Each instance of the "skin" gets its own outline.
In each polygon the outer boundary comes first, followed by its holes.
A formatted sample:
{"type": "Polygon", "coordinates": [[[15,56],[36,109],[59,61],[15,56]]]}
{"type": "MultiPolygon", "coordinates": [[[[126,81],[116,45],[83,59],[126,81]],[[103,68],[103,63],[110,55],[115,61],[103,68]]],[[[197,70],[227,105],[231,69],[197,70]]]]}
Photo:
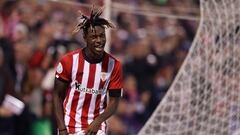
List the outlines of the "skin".
{"type": "MultiPolygon", "coordinates": [[[[93,31],[89,28],[87,32],[84,35],[85,42],[87,43],[86,51],[86,55],[89,59],[94,61],[102,58],[104,53],[104,49],[106,41],[105,30],[103,27],[99,26],[95,26],[93,31]]],[[[55,78],[55,82],[54,89],[53,97],[55,113],[56,118],[58,127],[61,131],[61,129],[66,129],[65,124],[64,126],[63,104],[64,98],[65,100],[66,91],[68,84],[61,81],[55,78]]],[[[97,117],[96,118],[88,127],[85,131],[85,135],[96,135],[96,134],[100,127],[102,122],[106,121],[110,116],[114,114],[114,113],[117,109],[119,102],[119,97],[111,97],[110,96],[108,105],[104,112],[97,117]]],[[[59,135],[68,135],[67,130],[62,130],[64,131],[59,132],[59,135]]]]}
{"type": "Polygon", "coordinates": [[[99,26],[95,26],[93,30],[93,31],[89,28],[87,32],[87,33],[84,34],[84,38],[86,43],[87,43],[86,52],[87,57],[91,60],[97,60],[102,58],[104,53],[104,49],[106,41],[105,29],[103,27],[99,26]]]}
{"type": "MultiPolygon", "coordinates": [[[[63,104],[63,102],[65,98],[65,91],[67,90],[68,84],[61,81],[55,78],[54,88],[53,97],[53,105],[55,112],[54,111],[55,115],[57,124],[59,130],[66,129],[64,122],[63,104]]],[[[67,130],[64,130],[59,132],[59,135],[68,135],[67,130]]]]}

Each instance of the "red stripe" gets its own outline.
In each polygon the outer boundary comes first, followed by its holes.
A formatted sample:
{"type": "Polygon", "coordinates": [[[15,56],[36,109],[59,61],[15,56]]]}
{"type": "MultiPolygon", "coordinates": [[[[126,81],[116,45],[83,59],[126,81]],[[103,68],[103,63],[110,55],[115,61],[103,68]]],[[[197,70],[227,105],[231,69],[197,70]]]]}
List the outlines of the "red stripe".
{"type": "MultiPolygon", "coordinates": [[[[97,96],[95,106],[94,115],[94,119],[100,115],[100,108],[101,98],[101,94],[100,94],[98,95],[97,96]]],[[[101,72],[107,72],[108,64],[108,59],[109,61],[108,57],[106,57],[103,59],[101,72]]],[[[105,80],[104,83],[101,79],[100,82],[99,89],[102,89],[105,83],[105,80]]]]}
{"type": "MultiPolygon", "coordinates": [[[[66,108],[66,105],[69,101],[68,100],[69,100],[70,90],[72,89],[70,88],[70,83],[68,87],[67,94],[66,96],[63,104],[63,107],[64,107],[64,115],[65,115],[66,111],[67,108],[66,108]]],[[[70,67],[69,68],[68,67],[66,69],[72,69],[72,62],[73,60],[72,60],[72,57],[65,57],[68,58],[69,60],[67,60],[69,63],[66,66],[68,66],[69,65],[70,67]],[[71,66],[70,65],[71,65],[71,66]]],[[[72,74],[72,70],[69,71],[69,75],[71,75],[72,74]]]]}
{"type": "MultiPolygon", "coordinates": [[[[76,91],[74,91],[74,96],[72,100],[72,104],[70,114],[70,118],[69,125],[67,126],[74,127],[75,127],[76,122],[75,119],[77,105],[79,98],[80,93],[76,91]]],[[[69,132],[72,133],[76,132],[75,131],[75,128],[69,128],[69,132]]]]}
{"type": "Polygon", "coordinates": [[[79,57],[79,62],[78,67],[79,65],[78,72],[76,78],[77,81],[81,84],[82,84],[83,71],[84,65],[84,58],[83,57],[82,52],[81,50],[79,57]]]}
{"type": "Polygon", "coordinates": [[[107,94],[104,99],[103,108],[105,109],[107,106],[107,94]]]}
{"type": "Polygon", "coordinates": [[[64,110],[64,115],[66,112],[66,106],[69,99],[70,91],[70,87],[69,87],[67,92],[66,99],[65,99],[63,104],[64,110]]]}
{"type": "MultiPolygon", "coordinates": [[[[107,96],[106,94],[104,98],[103,109],[104,109],[104,111],[107,106],[107,96]]],[[[107,127],[106,121],[104,122],[107,127]]],[[[103,127],[101,126],[102,131],[103,129],[103,127]]],[[[105,130],[106,132],[106,128],[105,126],[105,130]]]]}
{"type": "MultiPolygon", "coordinates": [[[[88,129],[88,113],[91,100],[92,96],[92,95],[87,93],[86,92],[84,101],[83,106],[82,113],[81,122],[83,127],[82,127],[84,131],[87,127],[88,129]]],[[[95,75],[96,69],[96,64],[90,64],[90,67],[88,81],[87,88],[93,88],[94,84],[95,75]]]]}
{"type": "Polygon", "coordinates": [[[101,95],[99,95],[101,94],[97,95],[95,106],[94,115],[94,120],[98,115],[99,117],[100,107],[101,95]]]}
{"type": "Polygon", "coordinates": [[[96,64],[90,64],[90,69],[89,74],[87,87],[89,88],[93,88],[94,84],[96,69],[96,64]]]}
{"type": "MultiPolygon", "coordinates": [[[[80,94],[80,92],[74,90],[74,95],[72,101],[70,115],[70,120],[68,126],[73,127],[75,127],[76,123],[75,117],[77,112],[76,112],[77,110],[76,109],[77,107],[80,94]]],[[[82,80],[78,78],[81,78],[82,76],[77,75],[83,71],[84,61],[83,61],[81,53],[80,53],[79,57],[78,70],[76,77],[76,80],[81,83],[79,80],[82,80]]],[[[71,133],[75,133],[75,128],[69,128],[69,132],[71,133]]]]}

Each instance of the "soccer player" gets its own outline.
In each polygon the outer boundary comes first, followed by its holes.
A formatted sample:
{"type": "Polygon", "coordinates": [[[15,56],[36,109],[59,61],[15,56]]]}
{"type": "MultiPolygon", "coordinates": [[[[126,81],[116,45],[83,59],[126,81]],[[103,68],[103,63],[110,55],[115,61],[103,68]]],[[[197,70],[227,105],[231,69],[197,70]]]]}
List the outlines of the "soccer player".
{"type": "Polygon", "coordinates": [[[53,98],[55,112],[59,135],[106,135],[106,127],[107,129],[106,121],[116,110],[118,106],[122,91],[122,70],[120,62],[104,51],[104,47],[106,42],[105,32],[105,28],[113,28],[114,25],[100,16],[102,13],[101,9],[97,11],[93,9],[90,16],[81,15],[81,21],[77,26],[77,31],[83,29],[83,36],[86,43],[87,44],[85,48],[74,51],[67,54],[62,57],[57,65],[53,98]],[[108,92],[110,96],[106,96],[108,92]]]}

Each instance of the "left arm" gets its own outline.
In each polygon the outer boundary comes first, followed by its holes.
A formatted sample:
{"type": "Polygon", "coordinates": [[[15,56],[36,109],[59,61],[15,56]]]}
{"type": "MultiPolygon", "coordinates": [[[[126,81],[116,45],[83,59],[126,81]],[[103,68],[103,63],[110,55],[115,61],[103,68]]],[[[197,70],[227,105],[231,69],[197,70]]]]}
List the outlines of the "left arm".
{"type": "Polygon", "coordinates": [[[106,110],[95,119],[89,126],[85,133],[87,134],[85,135],[95,135],[99,129],[100,126],[102,122],[106,121],[106,120],[116,112],[119,102],[120,97],[111,97],[110,95],[109,100],[109,102],[107,108],[106,106],[106,110]]]}

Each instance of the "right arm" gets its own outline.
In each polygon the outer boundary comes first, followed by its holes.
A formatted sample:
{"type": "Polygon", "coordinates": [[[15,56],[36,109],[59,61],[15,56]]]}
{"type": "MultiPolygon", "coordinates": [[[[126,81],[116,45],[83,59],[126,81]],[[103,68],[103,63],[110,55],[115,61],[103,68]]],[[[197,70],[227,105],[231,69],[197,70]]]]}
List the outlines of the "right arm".
{"type": "Polygon", "coordinates": [[[64,82],[56,78],[55,79],[53,95],[53,101],[55,113],[56,120],[59,131],[59,135],[68,135],[67,130],[64,123],[64,119],[63,106],[63,102],[65,98],[65,91],[67,90],[68,84],[67,82],[64,82]]]}

